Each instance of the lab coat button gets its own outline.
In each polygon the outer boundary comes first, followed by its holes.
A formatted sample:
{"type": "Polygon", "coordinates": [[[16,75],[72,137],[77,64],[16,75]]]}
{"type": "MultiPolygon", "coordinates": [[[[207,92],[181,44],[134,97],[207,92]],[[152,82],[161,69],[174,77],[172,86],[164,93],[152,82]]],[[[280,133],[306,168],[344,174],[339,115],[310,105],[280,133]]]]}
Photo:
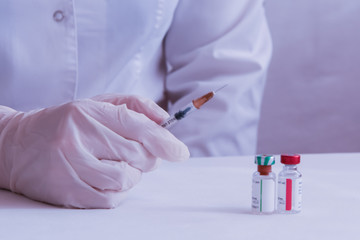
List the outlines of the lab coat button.
{"type": "Polygon", "coordinates": [[[60,10],[56,10],[58,11],[55,11],[53,15],[53,19],[57,22],[59,22],[63,20],[64,19],[64,15],[62,11],[60,10]]]}

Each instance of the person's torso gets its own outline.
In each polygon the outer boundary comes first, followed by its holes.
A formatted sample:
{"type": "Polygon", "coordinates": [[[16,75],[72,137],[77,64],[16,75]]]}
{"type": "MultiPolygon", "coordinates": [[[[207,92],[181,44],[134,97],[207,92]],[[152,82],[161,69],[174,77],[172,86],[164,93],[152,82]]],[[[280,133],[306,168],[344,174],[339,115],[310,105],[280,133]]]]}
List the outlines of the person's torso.
{"type": "Polygon", "coordinates": [[[56,2],[8,0],[0,2],[0,105],[5,105],[20,110],[26,110],[58,104],[78,98],[90,97],[102,93],[111,92],[142,95],[160,101],[162,97],[166,67],[163,57],[162,42],[171,22],[178,0],[169,1],[159,0],[142,1],[138,0],[114,1],[60,0],[56,2]]]}

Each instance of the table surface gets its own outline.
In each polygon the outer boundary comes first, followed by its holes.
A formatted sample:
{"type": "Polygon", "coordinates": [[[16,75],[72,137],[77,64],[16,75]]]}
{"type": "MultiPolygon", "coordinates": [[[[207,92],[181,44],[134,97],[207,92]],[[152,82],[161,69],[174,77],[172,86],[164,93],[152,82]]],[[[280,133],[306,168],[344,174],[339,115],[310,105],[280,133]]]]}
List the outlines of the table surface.
{"type": "MultiPolygon", "coordinates": [[[[182,163],[173,163],[163,162],[156,171],[144,174],[141,182],[129,194],[125,202],[116,209],[105,210],[99,209],[93,210],[65,209],[33,201],[22,196],[6,191],[0,190],[0,239],[53,240],[62,239],[164,239],[168,240],[187,239],[225,240],[230,239],[340,239],[357,239],[360,213],[360,186],[358,168],[360,153],[349,153],[345,154],[327,154],[303,155],[299,169],[303,174],[303,210],[300,214],[288,215],[275,214],[271,215],[255,215],[251,213],[251,187],[252,173],[257,169],[252,157],[194,158],[182,163]]],[[[277,174],[281,169],[278,155],[274,170],[277,174]]]]}

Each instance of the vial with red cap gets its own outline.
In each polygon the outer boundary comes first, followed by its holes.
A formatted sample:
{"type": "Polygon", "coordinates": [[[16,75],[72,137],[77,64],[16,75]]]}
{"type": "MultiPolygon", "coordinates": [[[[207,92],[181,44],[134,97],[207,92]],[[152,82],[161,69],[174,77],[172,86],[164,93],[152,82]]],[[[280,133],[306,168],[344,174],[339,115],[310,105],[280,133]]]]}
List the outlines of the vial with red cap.
{"type": "Polygon", "coordinates": [[[284,165],[282,171],[278,175],[278,192],[277,211],[280,213],[289,213],[291,214],[300,212],[302,207],[302,174],[298,171],[297,167],[300,162],[300,155],[296,154],[292,155],[287,155],[283,154],[281,157],[281,161],[284,165]]]}

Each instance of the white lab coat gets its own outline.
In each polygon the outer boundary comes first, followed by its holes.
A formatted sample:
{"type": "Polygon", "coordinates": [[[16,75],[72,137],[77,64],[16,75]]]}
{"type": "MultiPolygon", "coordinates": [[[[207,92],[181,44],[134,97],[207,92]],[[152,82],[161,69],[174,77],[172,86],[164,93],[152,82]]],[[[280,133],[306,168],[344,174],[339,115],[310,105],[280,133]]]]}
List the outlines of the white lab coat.
{"type": "Polygon", "coordinates": [[[136,94],[153,99],[172,113],[195,98],[228,83],[228,87],[224,89],[210,102],[171,129],[174,134],[189,146],[192,156],[253,154],[255,152],[258,118],[265,77],[271,53],[271,43],[262,5],[264,0],[134,0],[112,1],[64,0],[47,1],[38,0],[1,0],[0,8],[0,104],[22,111],[51,106],[81,98],[86,98],[103,93],[136,94]]]}

